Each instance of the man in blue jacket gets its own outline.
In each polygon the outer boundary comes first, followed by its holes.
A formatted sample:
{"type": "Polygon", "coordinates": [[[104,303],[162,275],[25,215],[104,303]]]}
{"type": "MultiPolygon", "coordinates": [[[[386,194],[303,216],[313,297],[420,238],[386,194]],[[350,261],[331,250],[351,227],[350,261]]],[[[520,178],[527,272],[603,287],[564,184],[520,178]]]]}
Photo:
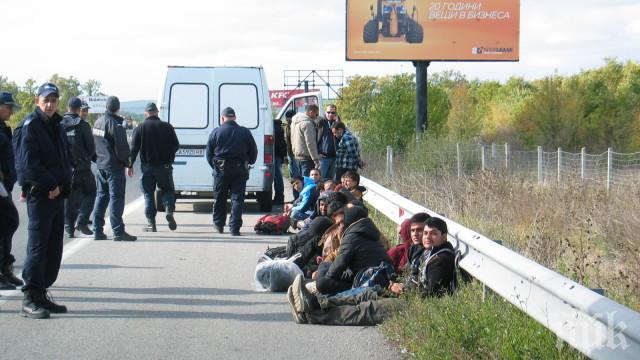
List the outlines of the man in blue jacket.
{"type": "Polygon", "coordinates": [[[4,188],[4,192],[0,190],[0,290],[11,290],[23,285],[23,282],[13,274],[13,264],[16,260],[11,253],[12,245],[12,237],[19,224],[19,217],[11,196],[11,192],[16,181],[16,176],[14,152],[12,146],[12,133],[10,128],[6,124],[13,112],[18,106],[10,93],[6,92],[0,92],[0,182],[4,188]]]}
{"type": "Polygon", "coordinates": [[[309,177],[295,176],[291,180],[291,184],[294,190],[298,191],[300,195],[293,203],[285,205],[284,213],[290,217],[292,226],[297,227],[297,222],[305,219],[309,217],[313,211],[313,206],[314,206],[318,196],[317,191],[317,185],[313,179],[309,177]]]}
{"type": "Polygon", "coordinates": [[[211,132],[207,145],[206,155],[208,163],[213,168],[214,184],[214,197],[215,201],[213,215],[213,222],[217,232],[222,233],[226,220],[226,204],[230,192],[231,202],[231,215],[229,221],[229,227],[233,236],[239,236],[242,223],[242,214],[246,185],[249,175],[249,165],[255,164],[257,157],[257,146],[251,132],[246,128],[236,124],[236,114],[233,108],[227,107],[221,112],[221,125],[211,132]]]}
{"type": "Polygon", "coordinates": [[[96,175],[97,195],[94,207],[94,240],[106,240],[107,236],[103,232],[105,212],[110,202],[110,221],[115,241],[135,241],[137,237],[126,233],[122,216],[125,205],[125,192],[126,184],[125,167],[131,169],[132,165],[126,131],[123,126],[123,118],[116,114],[120,109],[120,103],[118,97],[110,96],[107,101],[105,114],[96,120],[93,130],[97,159],[97,171],[96,175]]]}
{"type": "Polygon", "coordinates": [[[47,290],[57,279],[62,256],[64,225],[64,199],[70,193],[71,175],[71,158],[65,132],[60,123],[63,119],[57,112],[59,100],[59,91],[55,84],[46,83],[38,87],[35,111],[27,116],[20,125],[19,136],[15,136],[14,142],[19,183],[27,190],[27,207],[29,216],[27,253],[22,274],[25,284],[22,289],[24,296],[21,314],[29,318],[48,318],[50,313],[66,313],[67,307],[54,303],[47,294],[47,290]]]}

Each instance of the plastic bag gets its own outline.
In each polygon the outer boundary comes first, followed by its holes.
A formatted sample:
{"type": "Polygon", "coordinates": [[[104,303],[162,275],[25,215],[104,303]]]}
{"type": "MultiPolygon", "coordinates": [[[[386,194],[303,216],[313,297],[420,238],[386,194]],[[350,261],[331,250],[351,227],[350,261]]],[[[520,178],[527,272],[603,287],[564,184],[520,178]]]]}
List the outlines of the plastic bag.
{"type": "Polygon", "coordinates": [[[259,259],[255,271],[254,279],[256,291],[285,292],[292,283],[298,274],[303,275],[302,270],[293,262],[301,256],[300,254],[296,254],[288,259],[270,259],[268,256],[264,255],[259,259]]]}

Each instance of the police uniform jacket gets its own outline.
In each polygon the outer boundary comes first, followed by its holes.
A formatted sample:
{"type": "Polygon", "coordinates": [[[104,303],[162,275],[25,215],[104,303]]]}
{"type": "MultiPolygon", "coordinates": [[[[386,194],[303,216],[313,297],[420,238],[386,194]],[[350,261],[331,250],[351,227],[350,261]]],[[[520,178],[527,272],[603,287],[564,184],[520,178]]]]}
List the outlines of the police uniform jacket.
{"type": "Polygon", "coordinates": [[[96,159],[94,138],[92,134],[92,130],[90,125],[78,115],[72,112],[69,112],[64,115],[62,123],[67,135],[71,149],[72,156],[75,158],[75,171],[88,171],[91,167],[91,161],[96,159]]]}
{"type": "Polygon", "coordinates": [[[128,144],[126,131],[122,124],[123,118],[107,111],[104,115],[97,119],[94,125],[93,132],[96,149],[97,160],[96,162],[98,169],[102,170],[115,171],[131,166],[129,145],[128,144]]]}
{"type": "Polygon", "coordinates": [[[139,152],[141,162],[154,165],[166,165],[174,163],[175,155],[179,147],[179,142],[174,129],[172,125],[166,122],[161,121],[157,116],[149,116],[141,125],[134,129],[132,139],[131,153],[132,163],[134,163],[139,152]]]}
{"type": "Polygon", "coordinates": [[[213,160],[223,160],[231,162],[247,162],[250,164],[254,164],[257,158],[257,147],[254,139],[250,132],[247,128],[240,126],[234,121],[227,121],[211,132],[207,145],[207,160],[211,167],[214,168],[213,160]]]}
{"type": "Polygon", "coordinates": [[[23,120],[19,140],[15,145],[18,176],[25,182],[21,184],[27,186],[33,195],[45,195],[59,186],[64,197],[70,187],[72,162],[66,135],[63,128],[60,124],[62,117],[56,112],[51,119],[37,107],[34,112],[30,114],[23,120]]]}
{"type": "Polygon", "coordinates": [[[16,175],[14,154],[12,146],[12,136],[11,129],[2,121],[0,121],[0,170],[3,176],[3,184],[7,191],[11,192],[16,181],[17,177],[16,175]]]}

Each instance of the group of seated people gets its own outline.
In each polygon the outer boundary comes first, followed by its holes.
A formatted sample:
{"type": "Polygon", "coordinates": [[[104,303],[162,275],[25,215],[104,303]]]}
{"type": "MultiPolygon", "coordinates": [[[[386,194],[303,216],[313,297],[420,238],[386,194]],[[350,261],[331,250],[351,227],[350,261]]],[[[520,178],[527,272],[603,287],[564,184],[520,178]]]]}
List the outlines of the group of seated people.
{"type": "Polygon", "coordinates": [[[439,296],[452,293],[457,285],[455,265],[455,251],[447,239],[447,223],[443,220],[424,213],[416,214],[403,222],[399,228],[400,244],[390,250],[388,241],[368,216],[368,210],[362,201],[362,193],[366,190],[359,185],[359,174],[349,171],[338,188],[321,188],[317,183],[298,178],[292,180],[293,185],[309,202],[317,192],[314,209],[306,205],[298,208],[299,202],[286,207],[297,227],[303,230],[289,237],[287,248],[287,258],[297,254],[302,255],[294,262],[303,270],[304,276],[298,275],[288,290],[287,297],[295,321],[300,324],[355,325],[363,326],[380,324],[391,311],[402,303],[398,296],[407,291],[415,291],[424,296],[439,296]],[[362,285],[362,274],[370,274],[381,269],[387,269],[386,275],[362,285]],[[307,212],[308,216],[300,215],[300,211],[307,212]],[[311,191],[308,195],[304,195],[306,189],[311,191]]]}

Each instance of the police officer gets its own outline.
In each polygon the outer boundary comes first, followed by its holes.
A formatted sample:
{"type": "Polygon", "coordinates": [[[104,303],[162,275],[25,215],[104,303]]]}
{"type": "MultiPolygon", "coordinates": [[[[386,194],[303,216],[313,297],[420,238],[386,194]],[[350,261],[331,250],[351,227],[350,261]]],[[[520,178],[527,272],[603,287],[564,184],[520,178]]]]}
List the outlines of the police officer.
{"type": "MultiPolygon", "coordinates": [[[[175,230],[177,225],[173,214],[175,210],[175,191],[172,173],[175,154],[179,147],[179,142],[172,124],[161,121],[158,115],[158,109],[155,103],[147,103],[144,114],[145,121],[133,131],[131,153],[133,165],[139,152],[140,154],[142,175],[141,180],[141,186],[145,200],[145,215],[147,219],[147,224],[142,231],[156,232],[156,223],[155,218],[157,213],[155,201],[155,191],[157,186],[161,193],[161,197],[165,207],[165,217],[171,230],[175,230]]],[[[128,175],[134,175],[131,167],[128,175]]]]}
{"type": "Polygon", "coordinates": [[[207,160],[213,170],[214,184],[214,198],[215,202],[213,214],[213,223],[218,232],[222,234],[226,219],[226,205],[229,192],[231,193],[231,214],[229,224],[232,236],[239,236],[242,223],[242,211],[247,180],[249,176],[249,165],[255,163],[257,156],[257,147],[252,135],[248,129],[237,124],[235,110],[228,106],[221,113],[221,125],[211,132],[207,146],[207,160]]]}
{"type": "Polygon", "coordinates": [[[13,274],[13,264],[16,260],[11,253],[12,245],[12,237],[19,224],[19,218],[17,210],[12,200],[11,192],[16,181],[15,160],[12,145],[12,134],[11,130],[6,123],[18,106],[10,93],[6,92],[0,92],[0,184],[4,189],[0,189],[0,290],[13,290],[18,286],[22,286],[23,282],[13,274]]]}
{"type": "Polygon", "coordinates": [[[75,229],[86,235],[93,235],[93,232],[88,228],[89,217],[93,208],[93,204],[96,194],[96,188],[95,177],[91,170],[91,161],[96,159],[94,140],[91,127],[81,116],[82,101],[77,97],[71,97],[68,102],[68,110],[64,115],[62,123],[67,135],[75,164],[72,176],[71,193],[69,197],[65,202],[65,230],[69,238],[73,238],[75,229]]]}
{"type": "Polygon", "coordinates": [[[14,134],[17,173],[20,184],[27,189],[27,208],[29,217],[27,254],[22,274],[25,284],[22,289],[24,296],[21,313],[24,317],[35,318],[48,318],[50,313],[66,313],[67,307],[52,302],[46,291],[57,279],[62,256],[64,225],[64,198],[69,194],[71,179],[71,158],[65,132],[61,125],[62,117],[56,112],[59,101],[59,91],[55,84],[45,83],[38,88],[35,111],[26,117],[14,134]]]}
{"type": "Polygon", "coordinates": [[[126,184],[125,167],[130,168],[131,164],[130,151],[125,130],[123,126],[123,118],[116,114],[120,109],[120,103],[118,98],[114,96],[107,97],[105,114],[96,120],[93,130],[97,159],[97,171],[96,176],[97,194],[93,212],[94,240],[106,240],[107,236],[103,232],[105,212],[111,201],[110,220],[115,241],[134,241],[138,238],[126,232],[122,217],[125,205],[125,190],[126,184]]]}

